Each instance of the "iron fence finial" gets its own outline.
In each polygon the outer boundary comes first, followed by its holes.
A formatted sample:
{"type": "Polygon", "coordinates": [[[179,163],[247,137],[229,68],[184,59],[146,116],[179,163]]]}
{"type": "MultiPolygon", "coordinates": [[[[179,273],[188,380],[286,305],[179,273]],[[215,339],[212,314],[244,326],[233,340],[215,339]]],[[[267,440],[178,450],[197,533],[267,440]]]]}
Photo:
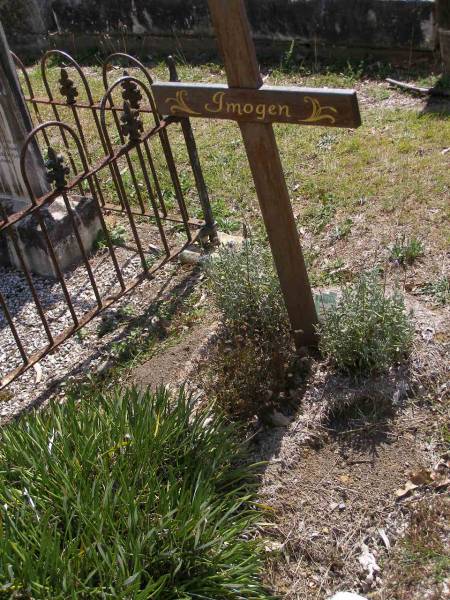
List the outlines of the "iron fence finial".
{"type": "Polygon", "coordinates": [[[48,147],[47,152],[47,157],[45,163],[47,179],[50,184],[54,183],[56,190],[62,189],[66,186],[67,182],[66,176],[70,173],[70,168],[64,164],[64,158],[62,154],[57,154],[52,147],[48,147]]]}
{"type": "Polygon", "coordinates": [[[129,141],[135,143],[140,142],[140,136],[144,129],[142,121],[140,118],[138,110],[132,108],[129,101],[125,100],[123,107],[123,112],[120,119],[122,123],[121,129],[122,133],[125,137],[129,137],[129,141]]]}

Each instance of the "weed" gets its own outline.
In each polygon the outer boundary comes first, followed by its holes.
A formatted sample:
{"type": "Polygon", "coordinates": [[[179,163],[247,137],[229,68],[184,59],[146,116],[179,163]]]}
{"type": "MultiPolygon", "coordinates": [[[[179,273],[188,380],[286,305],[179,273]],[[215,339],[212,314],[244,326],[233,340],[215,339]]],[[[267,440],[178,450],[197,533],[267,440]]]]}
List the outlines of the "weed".
{"type": "Polygon", "coordinates": [[[111,355],[120,361],[127,361],[134,357],[141,352],[141,348],[140,341],[143,335],[142,329],[138,327],[131,330],[126,337],[117,342],[113,342],[111,346],[111,355]]]}
{"type": "Polygon", "coordinates": [[[0,390],[0,403],[8,402],[13,399],[13,393],[8,390],[0,390]]]}
{"type": "Polygon", "coordinates": [[[86,328],[82,328],[77,331],[76,334],[75,334],[78,341],[81,342],[89,336],[89,330],[86,328]]]}
{"type": "Polygon", "coordinates": [[[283,55],[280,64],[280,71],[283,73],[287,73],[291,72],[295,64],[294,57],[295,44],[295,40],[292,40],[289,47],[283,55]]]}
{"type": "Polygon", "coordinates": [[[242,224],[237,220],[231,217],[218,217],[216,220],[217,226],[219,230],[225,233],[232,233],[237,231],[241,228],[242,224]]]}
{"type": "MultiPolygon", "coordinates": [[[[125,246],[127,239],[127,231],[125,227],[121,224],[116,224],[110,229],[108,231],[111,242],[113,246],[125,246]]],[[[102,229],[98,234],[94,244],[94,249],[99,250],[104,249],[108,247],[106,235],[102,229]]]]}
{"type": "Polygon", "coordinates": [[[117,314],[122,320],[128,319],[136,315],[136,310],[132,304],[128,304],[126,305],[118,308],[117,313],[117,314]]]}
{"type": "Polygon", "coordinates": [[[123,323],[132,319],[135,314],[135,308],[131,305],[125,305],[127,306],[120,307],[116,310],[110,310],[103,313],[97,329],[97,336],[102,337],[115,330],[123,323]]]}
{"type": "Polygon", "coordinates": [[[3,429],[0,457],[0,490],[2,534],[0,538],[0,589],[14,597],[60,600],[68,598],[122,598],[171,600],[177,598],[269,599],[259,580],[262,564],[261,544],[251,540],[251,528],[259,518],[249,490],[252,474],[251,467],[238,466],[242,455],[232,429],[214,414],[193,409],[193,400],[182,391],[173,399],[163,388],[155,393],[129,390],[94,397],[80,405],[73,397],[62,405],[55,404],[45,411],[29,415],[3,429]]]}
{"type": "Polygon", "coordinates": [[[338,302],[335,310],[327,312],[318,328],[320,336],[320,350],[339,370],[356,375],[383,371],[392,366],[394,362],[407,354],[412,344],[413,330],[410,319],[406,312],[403,297],[396,291],[388,297],[375,272],[362,274],[355,282],[344,287],[342,293],[342,297],[338,302]]]}
{"type": "Polygon", "coordinates": [[[332,235],[333,239],[338,240],[345,239],[350,233],[353,225],[353,221],[351,218],[347,218],[335,226],[332,235]]]}
{"type": "Polygon", "coordinates": [[[391,249],[390,256],[390,260],[402,266],[413,264],[415,260],[424,254],[424,247],[422,242],[418,239],[414,237],[408,239],[404,234],[402,237],[396,240],[391,249]]]}
{"type": "Polygon", "coordinates": [[[317,274],[313,273],[311,278],[314,285],[333,285],[349,281],[351,274],[343,259],[336,259],[331,261],[317,274]]]}
{"type": "Polygon", "coordinates": [[[418,293],[423,295],[432,297],[439,304],[444,306],[447,305],[450,299],[450,280],[447,276],[443,276],[437,280],[426,284],[421,286],[418,293]]]}
{"type": "Polygon", "coordinates": [[[326,132],[327,133],[322,134],[319,139],[317,143],[317,147],[318,149],[327,151],[331,149],[336,142],[337,142],[338,136],[334,134],[326,132]]]}
{"type": "Polygon", "coordinates": [[[316,234],[321,232],[328,225],[335,214],[336,210],[336,205],[334,196],[331,194],[325,194],[320,197],[320,201],[311,205],[304,214],[304,217],[308,224],[312,232],[316,234]]]}

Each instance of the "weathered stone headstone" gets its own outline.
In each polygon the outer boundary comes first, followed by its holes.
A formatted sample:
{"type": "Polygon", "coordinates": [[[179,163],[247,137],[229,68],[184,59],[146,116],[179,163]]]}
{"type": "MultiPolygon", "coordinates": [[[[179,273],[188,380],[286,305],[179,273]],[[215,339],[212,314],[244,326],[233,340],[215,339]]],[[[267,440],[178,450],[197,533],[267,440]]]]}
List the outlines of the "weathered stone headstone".
{"type": "MultiPolygon", "coordinates": [[[[20,156],[27,136],[32,129],[32,123],[22,94],[3,29],[0,22],[0,207],[9,215],[16,213],[29,207],[32,202],[20,169],[20,156]]],[[[66,209],[62,198],[56,198],[51,204],[40,209],[40,213],[48,229],[59,264],[63,270],[81,260],[82,254],[73,231],[72,223],[66,209]]],[[[26,264],[31,271],[44,276],[54,276],[55,272],[46,241],[36,216],[30,215],[20,220],[15,226],[17,240],[26,264]]],[[[71,196],[70,200],[85,249],[89,251],[101,227],[93,198],[71,196]]],[[[27,177],[33,194],[37,199],[50,191],[43,159],[36,142],[33,139],[26,154],[25,162],[27,177]]],[[[3,234],[0,238],[0,264],[11,264],[19,268],[21,264],[10,236],[3,234]]]]}
{"type": "MultiPolygon", "coordinates": [[[[0,197],[5,202],[14,204],[14,210],[19,210],[30,203],[29,195],[26,189],[20,170],[20,153],[32,125],[21,91],[4,33],[0,23],[0,197]]],[[[36,145],[32,144],[27,155],[27,171],[34,194],[39,198],[50,189],[46,181],[44,163],[36,145]]]]}

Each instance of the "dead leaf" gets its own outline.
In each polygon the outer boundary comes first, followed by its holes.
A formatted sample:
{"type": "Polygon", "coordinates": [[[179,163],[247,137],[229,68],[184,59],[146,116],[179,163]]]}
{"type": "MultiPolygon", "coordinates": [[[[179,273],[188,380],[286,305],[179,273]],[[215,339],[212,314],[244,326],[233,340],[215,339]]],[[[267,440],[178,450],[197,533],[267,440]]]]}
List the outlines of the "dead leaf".
{"type": "Polygon", "coordinates": [[[377,573],[380,571],[380,568],[376,561],[374,554],[370,552],[369,548],[366,544],[362,543],[361,546],[361,555],[357,558],[362,567],[367,573],[366,581],[369,583],[373,583],[377,573]]]}
{"type": "Polygon", "coordinates": [[[441,490],[449,486],[450,484],[450,478],[446,478],[442,480],[438,480],[434,482],[433,487],[437,490],[441,490]]]}
{"type": "Polygon", "coordinates": [[[416,471],[411,472],[410,477],[410,481],[417,486],[425,485],[429,485],[432,481],[432,474],[430,470],[422,468],[416,471]]]}
{"type": "Polygon", "coordinates": [[[353,482],[352,478],[348,475],[344,474],[339,477],[340,482],[345,485],[347,485],[353,483],[353,482]]]}
{"type": "Polygon", "coordinates": [[[395,493],[397,499],[402,499],[407,496],[414,490],[418,488],[419,486],[415,484],[410,481],[408,481],[405,486],[406,487],[398,489],[395,493]]]}
{"type": "Polygon", "coordinates": [[[273,540],[269,540],[264,543],[264,547],[265,551],[269,553],[274,552],[278,552],[282,550],[284,545],[284,544],[278,541],[273,540]]]}
{"type": "Polygon", "coordinates": [[[390,550],[391,546],[389,539],[384,529],[379,529],[378,532],[387,550],[390,550]]]}

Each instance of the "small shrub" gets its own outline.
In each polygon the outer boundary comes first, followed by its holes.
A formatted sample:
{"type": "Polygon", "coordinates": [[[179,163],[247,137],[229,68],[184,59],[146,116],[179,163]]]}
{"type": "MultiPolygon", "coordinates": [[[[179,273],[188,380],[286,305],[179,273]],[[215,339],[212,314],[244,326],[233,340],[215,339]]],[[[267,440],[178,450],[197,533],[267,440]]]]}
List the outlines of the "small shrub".
{"type": "Polygon", "coordinates": [[[221,312],[224,330],[217,353],[210,364],[210,380],[205,385],[221,407],[234,417],[248,418],[270,409],[277,401],[279,393],[286,389],[286,373],[295,356],[288,319],[269,248],[246,239],[242,247],[222,247],[207,266],[211,290],[214,302],[221,312]]]}
{"type": "Polygon", "coordinates": [[[391,249],[390,260],[403,266],[413,264],[413,262],[424,254],[424,247],[422,242],[418,239],[414,237],[408,239],[404,236],[395,242],[391,249]]]}
{"type": "Polygon", "coordinates": [[[409,351],[413,337],[413,328],[409,317],[406,312],[402,296],[397,291],[388,297],[375,272],[364,274],[355,282],[344,287],[341,298],[338,302],[335,310],[326,312],[322,322],[318,328],[321,352],[340,370],[352,374],[368,374],[385,370],[409,351]]]}
{"type": "Polygon", "coordinates": [[[244,333],[249,336],[261,336],[273,338],[286,333],[289,329],[289,323],[272,257],[269,248],[250,239],[245,239],[241,247],[235,246],[222,246],[208,262],[206,266],[213,298],[216,305],[222,313],[223,320],[228,330],[240,334],[244,333]]]}
{"type": "Polygon", "coordinates": [[[259,581],[262,559],[260,544],[251,540],[250,529],[259,517],[249,491],[252,469],[237,465],[242,457],[236,438],[220,417],[193,409],[193,402],[181,391],[177,398],[171,398],[165,390],[141,393],[133,389],[124,392],[98,396],[80,404],[72,398],[68,402],[28,416],[4,428],[0,448],[0,597],[54,600],[103,598],[171,600],[201,598],[265,600],[269,598],[259,581]]]}
{"type": "Polygon", "coordinates": [[[444,306],[448,304],[450,299],[450,281],[449,277],[444,276],[439,279],[433,282],[428,283],[424,285],[420,288],[418,293],[423,295],[432,297],[437,304],[444,306]]]}

